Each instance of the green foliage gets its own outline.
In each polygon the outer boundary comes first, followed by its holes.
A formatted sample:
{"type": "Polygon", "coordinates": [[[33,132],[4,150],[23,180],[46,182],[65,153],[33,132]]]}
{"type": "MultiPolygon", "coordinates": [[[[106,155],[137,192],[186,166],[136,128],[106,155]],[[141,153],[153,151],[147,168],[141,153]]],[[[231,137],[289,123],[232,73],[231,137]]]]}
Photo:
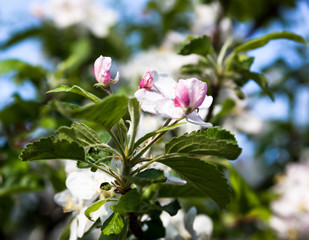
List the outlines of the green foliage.
{"type": "Polygon", "coordinates": [[[202,192],[207,195],[211,198],[217,203],[219,207],[223,208],[229,203],[230,199],[230,189],[228,184],[222,173],[213,165],[205,162],[197,158],[190,157],[186,155],[182,154],[183,155],[169,156],[169,155],[158,161],[172,168],[178,174],[184,179],[194,186],[202,192]]]}
{"type": "Polygon", "coordinates": [[[178,53],[181,55],[199,54],[200,55],[205,57],[208,54],[212,52],[211,41],[209,36],[205,35],[201,37],[195,37],[189,36],[186,41],[181,48],[178,53]]]}
{"type": "Polygon", "coordinates": [[[129,152],[129,153],[133,152],[134,148],[135,137],[136,137],[138,126],[140,119],[140,110],[139,103],[136,98],[131,98],[133,99],[129,99],[128,109],[130,116],[130,127],[128,132],[129,142],[128,146],[129,152]]]}
{"type": "Polygon", "coordinates": [[[59,238],[57,239],[60,240],[66,240],[70,239],[71,230],[70,230],[72,222],[73,222],[74,218],[73,219],[72,218],[68,224],[66,224],[66,225],[60,234],[59,238]]]}
{"type": "Polygon", "coordinates": [[[90,215],[91,213],[96,211],[99,210],[100,207],[108,201],[109,200],[100,200],[102,201],[97,201],[97,202],[91,205],[86,209],[84,213],[87,218],[92,221],[94,221],[91,217],[90,215]]]}
{"type": "Polygon", "coordinates": [[[88,148],[94,145],[98,145],[103,143],[102,141],[95,131],[90,128],[86,125],[82,123],[77,122],[73,122],[72,126],[68,127],[64,126],[59,128],[56,132],[57,136],[60,140],[66,140],[70,142],[75,142],[84,147],[84,148],[88,148]]]}
{"type": "Polygon", "coordinates": [[[53,136],[49,136],[51,137],[42,138],[27,145],[20,155],[19,158],[24,161],[45,160],[60,159],[83,160],[85,159],[85,153],[83,148],[74,142],[70,142],[64,139],[60,140],[53,136]]]}
{"type": "Polygon", "coordinates": [[[211,155],[223,157],[232,160],[236,159],[241,153],[241,148],[238,147],[237,142],[234,136],[229,132],[225,130],[218,127],[214,127],[206,130],[198,131],[183,135],[172,139],[166,144],[165,149],[166,153],[188,153],[204,155],[211,155]]]}
{"type": "Polygon", "coordinates": [[[44,69],[40,66],[34,66],[28,63],[15,59],[8,59],[6,60],[0,61],[0,75],[3,74],[10,72],[16,72],[16,79],[17,81],[21,81],[25,79],[29,79],[33,81],[33,82],[37,84],[43,79],[45,79],[47,73],[45,69],[44,69]]]}
{"type": "Polygon", "coordinates": [[[100,124],[107,129],[111,129],[121,118],[125,114],[127,110],[127,106],[128,100],[125,96],[110,96],[105,98],[101,102],[87,106],[81,108],[72,112],[71,113],[71,117],[76,118],[82,119],[95,122],[100,124]]]}
{"type": "Polygon", "coordinates": [[[207,198],[208,196],[193,185],[189,183],[184,184],[186,185],[178,185],[164,184],[160,184],[160,186],[158,186],[158,197],[163,198],[179,198],[183,199],[198,198],[207,198]]]}
{"type": "Polygon", "coordinates": [[[148,185],[154,183],[162,182],[166,181],[166,176],[165,178],[164,173],[162,170],[151,168],[148,169],[139,173],[134,176],[126,176],[124,177],[133,183],[142,186],[148,185]]]}
{"type": "Polygon", "coordinates": [[[175,199],[175,200],[166,205],[162,206],[162,210],[167,211],[165,212],[169,213],[170,216],[175,216],[181,208],[181,207],[177,199],[175,199]]]}
{"type": "Polygon", "coordinates": [[[122,196],[120,198],[117,204],[111,206],[111,209],[118,213],[125,214],[123,213],[136,212],[138,211],[140,207],[140,203],[141,199],[140,195],[137,190],[138,189],[133,189],[131,190],[122,196]]]}
{"type": "Polygon", "coordinates": [[[66,85],[62,85],[61,87],[48,91],[47,93],[67,92],[75,93],[85,97],[91,100],[96,103],[100,102],[101,99],[96,96],[93,94],[80,87],[76,85],[70,87],[66,85]]]}
{"type": "Polygon", "coordinates": [[[277,39],[286,39],[290,40],[304,44],[308,44],[307,43],[301,36],[290,32],[284,31],[280,32],[271,33],[266,35],[265,35],[262,37],[250,40],[240,45],[233,50],[233,53],[236,54],[242,51],[246,51],[251,50],[262,47],[268,43],[269,41],[277,39]]]}
{"type": "Polygon", "coordinates": [[[112,234],[116,234],[116,235],[121,233],[123,228],[124,228],[124,222],[122,217],[118,212],[114,213],[104,222],[102,227],[101,227],[103,236],[104,235],[108,235],[107,236],[112,234]]]}
{"type": "Polygon", "coordinates": [[[234,108],[236,105],[235,101],[231,99],[225,99],[223,103],[222,102],[222,107],[219,113],[216,114],[211,120],[211,122],[215,123],[220,119],[231,112],[234,108]]]}
{"type": "Polygon", "coordinates": [[[0,117],[1,123],[5,126],[10,126],[15,124],[19,124],[24,122],[28,122],[35,121],[37,118],[40,112],[41,108],[41,103],[34,101],[27,101],[23,100],[17,95],[15,95],[15,101],[0,111],[0,117]]]}

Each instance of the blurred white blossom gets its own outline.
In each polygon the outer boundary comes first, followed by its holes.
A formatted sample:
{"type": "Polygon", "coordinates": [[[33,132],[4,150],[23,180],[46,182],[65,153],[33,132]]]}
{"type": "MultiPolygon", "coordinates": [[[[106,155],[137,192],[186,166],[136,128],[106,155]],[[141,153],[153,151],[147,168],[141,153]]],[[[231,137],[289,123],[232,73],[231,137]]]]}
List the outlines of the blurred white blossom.
{"type": "Polygon", "coordinates": [[[108,35],[109,29],[112,26],[117,22],[118,16],[117,12],[111,9],[105,7],[101,7],[96,1],[92,0],[49,0],[45,5],[39,4],[34,4],[32,7],[32,12],[36,15],[42,19],[50,19],[54,22],[56,26],[60,28],[64,28],[69,27],[73,25],[78,25],[90,30],[95,36],[100,37],[104,37],[108,35]]]}
{"type": "Polygon", "coordinates": [[[270,218],[270,225],[277,233],[280,238],[292,240],[297,239],[308,239],[309,233],[309,173],[309,160],[301,162],[287,165],[285,175],[279,176],[277,178],[277,183],[274,188],[275,193],[279,193],[279,197],[270,205],[274,215],[270,218]]]}
{"type": "Polygon", "coordinates": [[[120,67],[120,71],[123,77],[128,80],[133,84],[137,84],[144,73],[147,71],[156,69],[159,72],[167,72],[176,78],[180,77],[179,71],[181,67],[186,64],[193,64],[198,62],[199,56],[195,55],[182,56],[177,54],[175,50],[176,44],[186,39],[186,36],[179,33],[173,32],[168,33],[164,42],[159,48],[153,48],[149,50],[137,53],[129,62],[121,65],[120,67]]]}
{"type": "Polygon", "coordinates": [[[213,228],[213,224],[211,219],[206,215],[201,215],[203,214],[196,215],[197,211],[195,207],[193,207],[185,214],[183,210],[179,210],[175,216],[171,217],[168,213],[164,212],[161,215],[161,219],[166,230],[166,235],[165,239],[170,240],[182,240],[186,239],[199,240],[205,240],[210,239],[212,232],[213,228]]]}

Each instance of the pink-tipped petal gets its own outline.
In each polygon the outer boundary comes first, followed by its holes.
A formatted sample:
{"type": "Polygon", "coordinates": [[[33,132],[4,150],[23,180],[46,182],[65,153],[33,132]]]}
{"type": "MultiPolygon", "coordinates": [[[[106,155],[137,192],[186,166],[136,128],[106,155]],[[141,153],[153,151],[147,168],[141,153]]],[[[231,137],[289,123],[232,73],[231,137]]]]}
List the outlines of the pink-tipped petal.
{"type": "Polygon", "coordinates": [[[204,128],[208,128],[214,126],[210,123],[204,122],[201,117],[200,117],[196,111],[194,111],[188,115],[186,119],[187,119],[188,122],[198,125],[202,126],[204,128]]]}

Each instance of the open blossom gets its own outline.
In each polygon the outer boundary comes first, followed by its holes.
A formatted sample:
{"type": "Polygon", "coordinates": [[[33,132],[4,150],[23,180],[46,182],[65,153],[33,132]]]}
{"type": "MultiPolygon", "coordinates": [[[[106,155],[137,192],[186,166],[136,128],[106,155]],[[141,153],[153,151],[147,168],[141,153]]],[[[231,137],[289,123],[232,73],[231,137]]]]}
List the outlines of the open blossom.
{"type": "Polygon", "coordinates": [[[69,174],[66,180],[67,189],[61,192],[56,194],[54,198],[56,203],[63,207],[64,212],[73,212],[74,218],[72,221],[70,228],[70,240],[76,240],[83,237],[84,233],[88,231],[97,219],[101,218],[100,219],[102,223],[113,213],[109,206],[116,204],[112,201],[109,201],[105,203],[98,209],[90,214],[90,216],[93,221],[89,220],[85,215],[85,211],[90,205],[94,204],[97,199],[101,200],[106,198],[111,194],[109,191],[105,191],[100,188],[101,184],[105,182],[110,182],[114,180],[114,179],[105,173],[99,170],[94,173],[89,170],[80,169],[79,171],[74,171],[69,174]]]}
{"type": "Polygon", "coordinates": [[[211,127],[212,125],[203,121],[196,110],[203,109],[208,109],[212,102],[212,97],[206,95],[207,89],[206,83],[195,78],[191,78],[186,80],[180,79],[178,83],[167,74],[163,73],[158,73],[155,71],[148,72],[144,75],[140,84],[140,89],[136,91],[135,96],[140,103],[142,110],[154,114],[160,114],[172,119],[180,119],[186,117],[187,121],[196,124],[206,127],[211,127]]]}
{"type": "Polygon", "coordinates": [[[111,74],[110,70],[112,62],[112,59],[109,57],[103,57],[102,55],[98,58],[97,58],[94,64],[94,73],[95,77],[98,82],[98,84],[103,86],[106,87],[110,86],[110,85],[115,83],[118,82],[119,78],[119,73],[118,71],[116,77],[113,81],[111,78],[111,74]]]}

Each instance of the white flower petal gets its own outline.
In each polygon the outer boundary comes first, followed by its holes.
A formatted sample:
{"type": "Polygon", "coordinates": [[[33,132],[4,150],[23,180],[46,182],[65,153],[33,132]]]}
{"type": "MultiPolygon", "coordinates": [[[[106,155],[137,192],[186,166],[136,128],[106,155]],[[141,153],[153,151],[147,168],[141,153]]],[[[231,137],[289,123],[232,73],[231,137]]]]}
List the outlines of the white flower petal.
{"type": "Polygon", "coordinates": [[[84,213],[87,208],[88,207],[84,207],[76,217],[77,221],[77,236],[81,239],[84,234],[84,233],[88,231],[94,223],[87,218],[84,213]]]}
{"type": "Polygon", "coordinates": [[[166,98],[161,94],[157,92],[152,90],[148,90],[144,88],[136,91],[134,95],[139,102],[140,102],[142,110],[153,114],[158,114],[158,112],[156,108],[156,102],[161,100],[166,101],[170,100],[166,98]]]}
{"type": "Polygon", "coordinates": [[[206,95],[204,100],[202,104],[197,108],[202,109],[208,109],[212,103],[213,102],[213,98],[212,96],[208,96],[206,95]]]}
{"type": "Polygon", "coordinates": [[[192,113],[187,116],[187,121],[191,123],[199,125],[205,128],[208,128],[214,126],[210,123],[204,122],[201,118],[196,111],[193,111],[192,113]]]}
{"type": "Polygon", "coordinates": [[[81,199],[88,200],[94,199],[94,198],[98,196],[99,192],[100,183],[97,183],[94,177],[94,175],[90,170],[86,170],[82,172],[73,172],[69,174],[66,180],[66,185],[72,194],[74,196],[81,199]]]}
{"type": "Polygon", "coordinates": [[[176,81],[167,74],[165,73],[158,73],[155,71],[153,71],[153,84],[156,89],[164,96],[172,100],[175,98],[175,91],[177,83],[176,81]]]}

